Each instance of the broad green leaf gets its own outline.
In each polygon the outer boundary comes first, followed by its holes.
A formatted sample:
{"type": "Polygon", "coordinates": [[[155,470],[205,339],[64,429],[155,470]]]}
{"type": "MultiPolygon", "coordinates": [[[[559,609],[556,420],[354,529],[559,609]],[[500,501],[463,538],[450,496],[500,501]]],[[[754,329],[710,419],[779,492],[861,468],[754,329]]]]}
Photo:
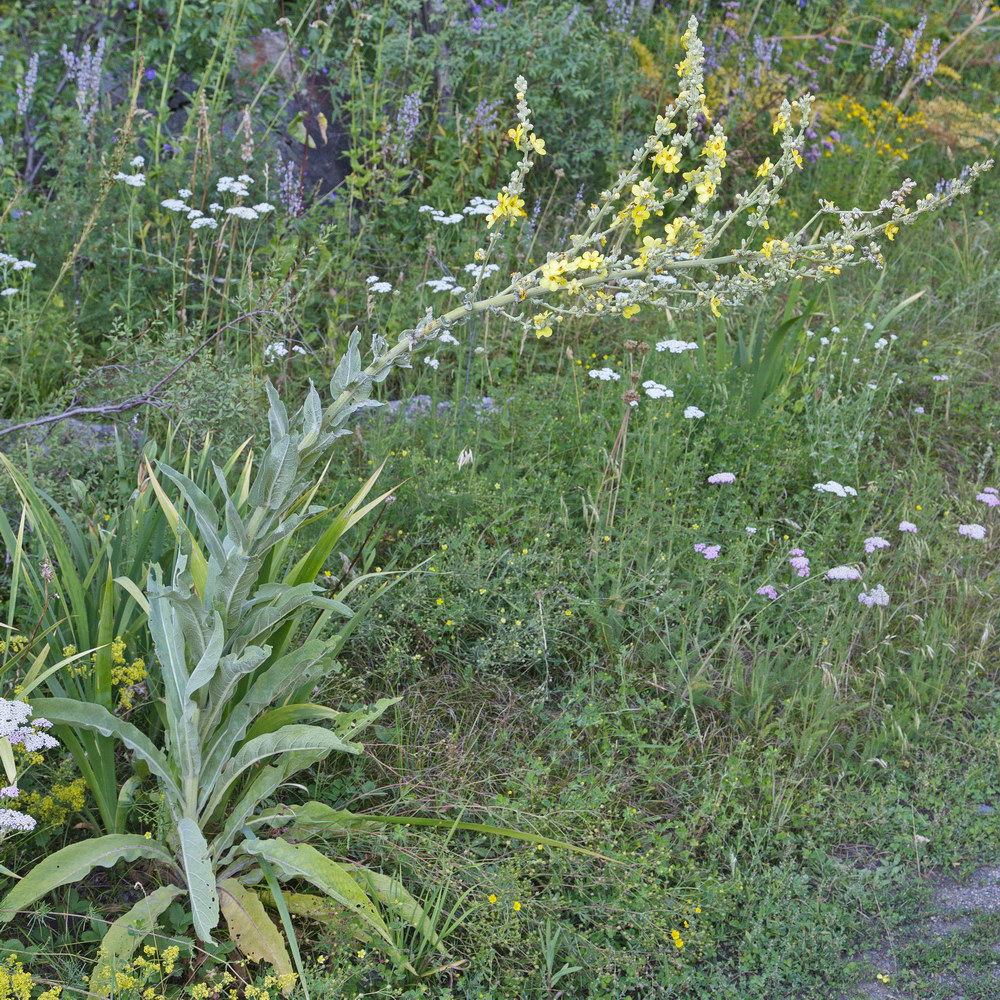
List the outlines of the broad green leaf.
{"type": "Polygon", "coordinates": [[[163,886],[156,889],[111,923],[101,941],[94,970],[90,977],[89,990],[100,997],[113,995],[115,976],[132,957],[139,946],[147,936],[155,930],[158,918],[183,890],[176,886],[163,886]]]}
{"type": "Polygon", "coordinates": [[[191,698],[213,679],[217,671],[225,641],[225,631],[221,617],[217,612],[213,612],[212,623],[212,630],[209,636],[205,651],[187,681],[184,691],[185,698],[191,698]]]}
{"type": "MultiPolygon", "coordinates": [[[[243,886],[238,880],[230,878],[219,883],[219,894],[221,909],[233,941],[245,957],[254,962],[268,962],[278,975],[289,975],[292,971],[292,966],[282,934],[265,912],[263,905],[256,892],[243,886]]],[[[284,990],[286,996],[291,992],[292,984],[284,990]]]]}
{"type": "Polygon", "coordinates": [[[226,804],[225,824],[217,836],[213,838],[211,846],[213,857],[218,861],[222,855],[233,843],[245,825],[263,801],[270,797],[290,776],[298,771],[310,766],[327,754],[323,751],[313,752],[288,753],[277,758],[275,764],[261,768],[247,786],[236,805],[226,804]]]}
{"type": "Polygon", "coordinates": [[[436,932],[434,922],[428,913],[405,888],[399,879],[372,870],[363,866],[352,866],[349,871],[358,883],[381,902],[386,911],[396,915],[411,925],[429,945],[443,952],[440,935],[436,932]]]}
{"type": "Polygon", "coordinates": [[[264,840],[246,840],[240,848],[248,854],[265,858],[274,865],[280,879],[298,878],[308,882],[345,907],[392,947],[393,943],[390,931],[372,900],[351,875],[348,869],[329,858],[309,844],[292,844],[280,838],[264,840]]]}
{"type": "Polygon", "coordinates": [[[177,835],[180,848],[180,858],[187,888],[195,932],[202,941],[213,943],[211,933],[218,924],[220,916],[220,905],[216,885],[215,873],[210,860],[208,845],[202,832],[197,823],[189,817],[184,817],[177,823],[177,835]]]}
{"type": "Polygon", "coordinates": [[[346,742],[334,733],[317,726],[291,725],[273,733],[264,734],[245,743],[231,760],[227,762],[215,781],[213,775],[203,775],[203,787],[199,809],[204,817],[211,817],[220,805],[228,799],[241,777],[251,768],[277,755],[285,753],[312,752],[319,755],[316,759],[321,759],[330,753],[336,751],[355,754],[360,752],[360,747],[346,742]]]}
{"type": "Polygon", "coordinates": [[[43,859],[11,889],[0,903],[0,925],[5,924],[24,911],[39,899],[60,886],[80,882],[96,867],[111,867],[121,860],[134,861],[142,856],[174,866],[174,859],[162,843],[137,835],[107,835],[67,846],[43,859]]]}
{"type": "Polygon", "coordinates": [[[130,723],[115,716],[99,705],[65,698],[45,698],[33,700],[34,712],[58,725],[86,730],[117,739],[149,766],[150,770],[165,783],[169,791],[179,798],[180,790],[167,759],[145,734],[130,723]]]}
{"type": "Polygon", "coordinates": [[[250,729],[247,735],[251,738],[266,732],[274,731],[287,724],[308,720],[323,720],[331,723],[333,730],[343,737],[352,739],[370,724],[380,718],[389,707],[398,703],[400,698],[381,699],[369,708],[350,712],[339,711],[325,706],[309,703],[284,705],[274,709],[261,716],[250,729]]]}

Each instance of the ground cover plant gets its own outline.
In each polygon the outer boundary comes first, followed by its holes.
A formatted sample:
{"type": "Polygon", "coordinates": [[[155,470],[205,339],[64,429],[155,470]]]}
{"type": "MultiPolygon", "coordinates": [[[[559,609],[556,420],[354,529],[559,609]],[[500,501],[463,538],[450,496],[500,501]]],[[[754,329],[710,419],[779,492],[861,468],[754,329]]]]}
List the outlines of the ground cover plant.
{"type": "Polygon", "coordinates": [[[996,849],[996,681],[995,250],[988,160],[998,132],[989,84],[995,14],[985,3],[872,17],[863,5],[464,4],[269,9],[261,5],[58,5],[60,31],[13,4],[1,12],[12,85],[3,98],[3,541],[3,866],[0,988],[12,996],[271,996],[508,997],[994,995],[997,971],[988,913],[970,913],[966,936],[935,943],[919,916],[996,849]]]}

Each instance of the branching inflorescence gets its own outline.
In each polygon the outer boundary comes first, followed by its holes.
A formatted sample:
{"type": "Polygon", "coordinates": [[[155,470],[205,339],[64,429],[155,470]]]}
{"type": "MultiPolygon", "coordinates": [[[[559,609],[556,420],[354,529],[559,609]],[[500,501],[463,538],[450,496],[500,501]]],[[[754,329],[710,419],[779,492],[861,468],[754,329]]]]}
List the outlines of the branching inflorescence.
{"type": "Polygon", "coordinates": [[[900,229],[968,192],[979,175],[993,165],[991,160],[973,164],[959,176],[911,203],[915,183],[908,179],[874,208],[844,208],[822,199],[813,215],[795,228],[779,234],[772,230],[770,217],[788,180],[803,167],[803,151],[812,121],[812,95],[783,101],[771,127],[779,148],[756,167],[754,186],[720,202],[728,139],[722,122],[713,122],[704,91],[704,49],[693,17],[681,39],[686,54],[677,66],[679,94],[657,119],[651,135],[633,152],[632,163],[590,208],[584,232],[570,236],[566,249],[547,253],[546,260],[527,273],[513,272],[504,288],[483,296],[483,285],[496,269],[490,260],[509,227],[525,217],[525,180],[538,156],[546,155],[545,142],[535,133],[523,78],[517,79],[517,123],[507,134],[521,156],[486,220],[491,233],[467,269],[475,277],[460,306],[435,317],[432,310],[391,349],[377,336],[374,363],[364,370],[345,357],[334,408],[352,410],[367,403],[373,382],[383,380],[393,365],[408,365],[410,353],[476,313],[497,312],[512,315],[539,338],[551,336],[554,324],[568,317],[618,315],[628,318],[646,306],[671,311],[706,309],[716,316],[792,279],[822,281],[860,264],[884,267],[882,238],[892,242],[900,229]]]}

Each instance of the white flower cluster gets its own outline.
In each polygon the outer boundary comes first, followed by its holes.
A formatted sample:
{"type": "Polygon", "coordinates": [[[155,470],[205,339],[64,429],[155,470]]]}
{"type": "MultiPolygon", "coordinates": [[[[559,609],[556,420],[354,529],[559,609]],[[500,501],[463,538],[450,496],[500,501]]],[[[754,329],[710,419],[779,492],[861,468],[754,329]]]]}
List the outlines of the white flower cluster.
{"type": "Polygon", "coordinates": [[[813,489],[819,492],[835,494],[840,497],[857,496],[857,490],[850,486],[843,485],[833,480],[830,480],[825,483],[820,483],[814,484],[813,489]]]}
{"type": "Polygon", "coordinates": [[[437,279],[430,279],[424,282],[424,286],[436,292],[448,291],[454,294],[459,294],[465,290],[465,286],[459,285],[454,277],[446,275],[437,279]]]}
{"type": "MultiPolygon", "coordinates": [[[[0,698],[0,744],[5,744],[7,752],[14,747],[20,747],[27,753],[34,753],[59,746],[58,741],[46,731],[51,728],[51,723],[43,718],[31,718],[32,710],[28,703],[0,698]]],[[[6,831],[32,831],[37,823],[31,816],[13,809],[1,808],[0,813],[0,834],[6,831]]],[[[0,788],[0,798],[16,798],[20,793],[15,783],[0,788]]]]}
{"type": "Polygon", "coordinates": [[[448,214],[429,205],[421,205],[418,210],[421,213],[429,213],[433,221],[439,224],[446,225],[453,225],[464,221],[464,216],[460,213],[456,213],[448,214]]]}
{"type": "Polygon", "coordinates": [[[597,369],[593,369],[588,372],[589,377],[603,381],[620,381],[621,375],[613,369],[608,367],[597,369]]]}
{"type": "Polygon", "coordinates": [[[279,341],[270,344],[265,347],[263,351],[265,362],[269,363],[278,359],[286,357],[290,352],[302,355],[307,353],[303,347],[297,344],[292,344],[290,349],[285,343],[279,341]]]}
{"type": "Polygon", "coordinates": [[[390,282],[379,279],[377,275],[369,275],[366,280],[369,290],[374,293],[383,294],[391,292],[393,287],[390,282]]]}
{"type": "Polygon", "coordinates": [[[680,354],[698,349],[698,344],[694,342],[690,342],[674,339],[670,339],[655,343],[655,349],[659,352],[667,351],[676,354],[680,354]]]}
{"type": "Polygon", "coordinates": [[[497,207],[497,200],[493,198],[486,198],[479,196],[475,196],[470,201],[462,210],[463,214],[471,216],[476,215],[488,215],[497,207]]]}
{"type": "Polygon", "coordinates": [[[245,197],[249,196],[249,189],[248,185],[253,183],[253,179],[248,174],[242,174],[235,178],[228,176],[222,176],[217,180],[216,188],[219,193],[230,193],[237,197],[245,197]]]}

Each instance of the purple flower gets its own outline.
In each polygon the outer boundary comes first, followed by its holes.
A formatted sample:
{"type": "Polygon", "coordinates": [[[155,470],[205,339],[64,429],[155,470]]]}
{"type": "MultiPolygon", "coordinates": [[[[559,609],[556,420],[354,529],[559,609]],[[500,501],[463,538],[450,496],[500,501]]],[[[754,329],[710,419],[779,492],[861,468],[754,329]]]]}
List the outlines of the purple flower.
{"type": "Polygon", "coordinates": [[[704,558],[710,560],[718,558],[721,550],[721,545],[708,545],[704,543],[695,543],[693,547],[695,552],[702,554],[704,558]]]}
{"type": "Polygon", "coordinates": [[[918,533],[918,529],[916,525],[908,521],[904,520],[899,523],[898,530],[901,532],[918,533]]]}
{"type": "Polygon", "coordinates": [[[144,77],[147,81],[151,81],[155,79],[157,74],[155,68],[149,68],[144,71],[144,77]]]}
{"type": "Polygon", "coordinates": [[[932,376],[932,380],[940,382],[944,382],[949,380],[949,376],[942,374],[936,374],[932,376]]]}
{"type": "Polygon", "coordinates": [[[839,566],[829,569],[825,575],[827,579],[836,580],[855,580],[860,579],[861,575],[860,571],[853,567],[849,566],[839,566]]]}
{"type": "Polygon", "coordinates": [[[977,524],[963,524],[958,527],[958,534],[978,540],[984,540],[986,532],[984,526],[977,524]]]}
{"type": "Polygon", "coordinates": [[[866,553],[870,554],[879,549],[890,547],[891,543],[887,540],[879,536],[872,536],[864,540],[864,549],[866,553]]]}
{"type": "Polygon", "coordinates": [[[757,589],[756,593],[759,595],[769,597],[772,601],[778,599],[779,594],[773,585],[765,585],[757,589]]]}
{"type": "Polygon", "coordinates": [[[736,476],[732,473],[726,472],[722,472],[711,475],[706,479],[709,484],[730,484],[735,482],[736,476]]]}
{"type": "Polygon", "coordinates": [[[1000,506],[1000,497],[995,489],[987,488],[976,495],[976,500],[990,507],[1000,506]]]}

